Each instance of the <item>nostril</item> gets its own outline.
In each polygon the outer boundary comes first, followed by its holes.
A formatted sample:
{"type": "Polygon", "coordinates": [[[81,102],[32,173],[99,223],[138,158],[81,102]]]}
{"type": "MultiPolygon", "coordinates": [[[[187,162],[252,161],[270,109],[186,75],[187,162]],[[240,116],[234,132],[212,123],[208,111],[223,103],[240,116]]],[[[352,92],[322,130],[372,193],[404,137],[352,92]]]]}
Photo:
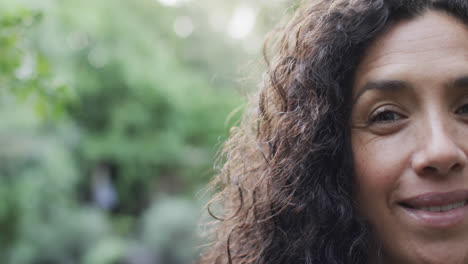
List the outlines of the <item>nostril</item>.
{"type": "Polygon", "coordinates": [[[458,144],[444,140],[441,142],[434,142],[434,144],[429,144],[414,153],[411,162],[412,167],[417,174],[426,175],[447,175],[455,171],[459,172],[464,170],[468,165],[468,158],[466,153],[462,150],[458,144]]]}
{"type": "Polygon", "coordinates": [[[453,172],[462,170],[463,168],[463,166],[459,163],[457,163],[453,165],[447,168],[449,169],[446,172],[443,168],[439,168],[434,166],[427,166],[423,168],[422,173],[428,175],[440,173],[448,173],[449,171],[453,171],[453,172]]]}
{"type": "Polygon", "coordinates": [[[460,163],[457,163],[453,165],[452,168],[453,171],[458,171],[462,170],[462,166],[463,167],[460,163]]]}
{"type": "Polygon", "coordinates": [[[425,167],[423,169],[423,173],[426,174],[433,174],[438,172],[438,169],[434,167],[430,166],[425,167]]]}

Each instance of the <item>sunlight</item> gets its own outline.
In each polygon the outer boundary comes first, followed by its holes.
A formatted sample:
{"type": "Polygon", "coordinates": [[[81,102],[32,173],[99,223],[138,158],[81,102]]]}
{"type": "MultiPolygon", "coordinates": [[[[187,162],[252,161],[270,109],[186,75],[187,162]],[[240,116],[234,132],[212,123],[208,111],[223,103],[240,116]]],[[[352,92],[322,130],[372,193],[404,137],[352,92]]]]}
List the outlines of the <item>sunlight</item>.
{"type": "Polygon", "coordinates": [[[178,6],[182,4],[182,3],[186,3],[191,1],[189,0],[156,0],[161,4],[167,6],[178,6]]]}
{"type": "Polygon", "coordinates": [[[241,39],[247,37],[251,32],[255,23],[256,16],[256,12],[252,8],[248,6],[240,5],[234,11],[233,15],[229,24],[229,33],[232,38],[237,39],[241,39]]]}
{"type": "Polygon", "coordinates": [[[180,38],[185,38],[191,35],[194,29],[194,27],[193,22],[191,18],[187,16],[179,16],[181,17],[177,17],[174,23],[174,30],[177,36],[182,37],[180,38]]]}

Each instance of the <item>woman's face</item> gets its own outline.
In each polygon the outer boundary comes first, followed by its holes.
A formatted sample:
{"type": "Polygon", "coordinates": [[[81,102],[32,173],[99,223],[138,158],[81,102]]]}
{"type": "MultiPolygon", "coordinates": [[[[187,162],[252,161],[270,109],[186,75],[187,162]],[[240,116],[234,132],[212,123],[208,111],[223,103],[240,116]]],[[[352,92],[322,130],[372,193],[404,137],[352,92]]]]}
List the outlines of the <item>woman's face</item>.
{"type": "Polygon", "coordinates": [[[352,146],[357,184],[356,197],[361,215],[370,223],[376,244],[371,263],[468,263],[468,153],[468,28],[452,17],[435,11],[430,11],[409,21],[402,22],[392,27],[370,45],[357,69],[353,85],[352,132],[352,146]]]}

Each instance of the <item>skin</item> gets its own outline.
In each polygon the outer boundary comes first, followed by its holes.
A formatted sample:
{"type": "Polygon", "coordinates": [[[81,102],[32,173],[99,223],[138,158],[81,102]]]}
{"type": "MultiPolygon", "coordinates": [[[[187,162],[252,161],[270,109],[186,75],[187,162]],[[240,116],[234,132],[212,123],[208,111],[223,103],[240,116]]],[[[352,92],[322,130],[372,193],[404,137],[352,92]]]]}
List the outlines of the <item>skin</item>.
{"type": "Polygon", "coordinates": [[[371,225],[375,242],[370,263],[468,263],[468,215],[455,225],[442,228],[427,227],[415,220],[399,202],[403,199],[430,192],[449,192],[455,190],[468,190],[468,28],[455,18],[436,11],[429,11],[415,18],[396,24],[374,41],[367,50],[355,74],[353,86],[353,104],[351,118],[351,136],[356,182],[356,199],[361,214],[371,225]],[[385,85],[369,85],[369,83],[379,84],[389,80],[385,85]]]}

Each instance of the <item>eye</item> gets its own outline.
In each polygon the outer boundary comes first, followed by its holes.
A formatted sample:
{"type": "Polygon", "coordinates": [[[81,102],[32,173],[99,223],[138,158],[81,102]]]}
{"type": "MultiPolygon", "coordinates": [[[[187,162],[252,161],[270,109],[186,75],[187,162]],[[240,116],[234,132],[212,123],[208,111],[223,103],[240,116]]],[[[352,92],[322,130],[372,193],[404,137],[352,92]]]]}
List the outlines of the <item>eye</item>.
{"type": "Polygon", "coordinates": [[[374,112],[370,117],[369,120],[369,124],[386,123],[396,122],[397,121],[404,118],[404,116],[394,111],[387,109],[383,108],[385,109],[379,109],[374,112]]]}
{"type": "Polygon", "coordinates": [[[455,113],[458,114],[466,114],[464,115],[468,114],[468,104],[464,104],[464,105],[457,109],[455,113]]]}

